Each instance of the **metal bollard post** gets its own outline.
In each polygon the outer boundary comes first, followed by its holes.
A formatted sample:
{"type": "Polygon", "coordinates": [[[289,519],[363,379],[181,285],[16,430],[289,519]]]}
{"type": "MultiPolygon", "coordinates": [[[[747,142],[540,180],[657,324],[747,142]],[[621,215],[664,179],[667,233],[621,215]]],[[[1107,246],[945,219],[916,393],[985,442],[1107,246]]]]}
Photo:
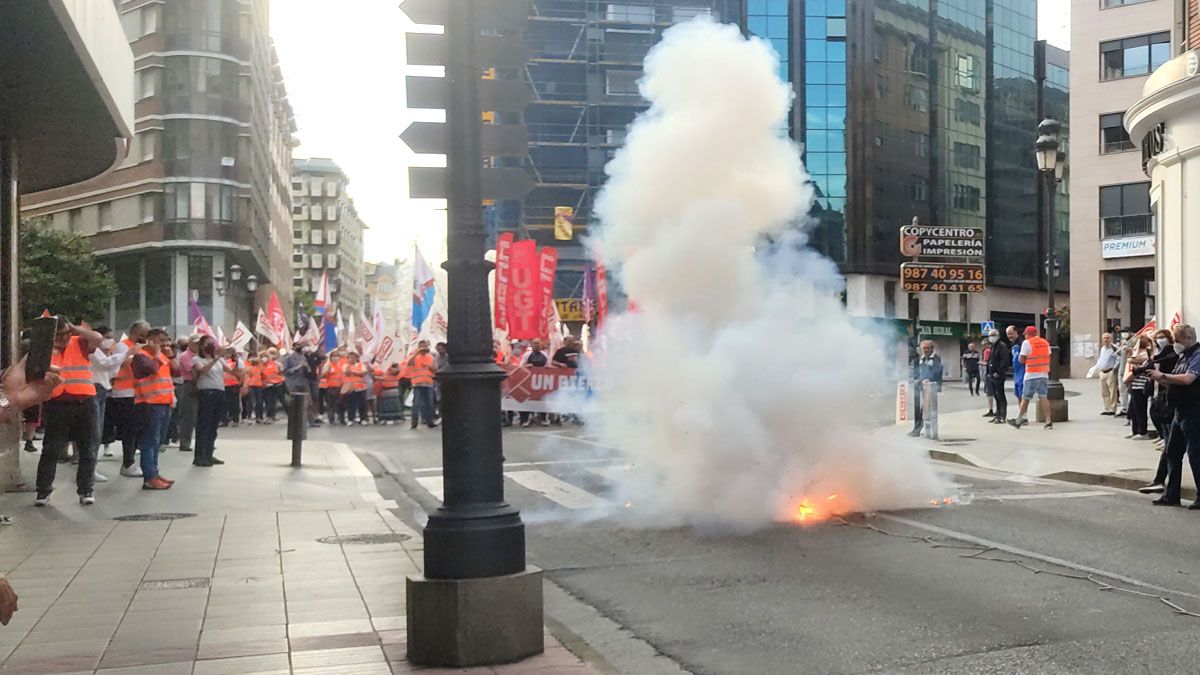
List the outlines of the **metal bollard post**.
{"type": "Polygon", "coordinates": [[[923,395],[922,399],[923,411],[923,421],[922,436],[934,440],[939,440],[938,427],[938,386],[930,381],[923,384],[923,395]]]}
{"type": "Polygon", "coordinates": [[[308,423],[307,414],[309,393],[293,393],[288,416],[287,439],[292,441],[292,450],[291,467],[302,467],[302,443],[306,439],[308,423]]]}

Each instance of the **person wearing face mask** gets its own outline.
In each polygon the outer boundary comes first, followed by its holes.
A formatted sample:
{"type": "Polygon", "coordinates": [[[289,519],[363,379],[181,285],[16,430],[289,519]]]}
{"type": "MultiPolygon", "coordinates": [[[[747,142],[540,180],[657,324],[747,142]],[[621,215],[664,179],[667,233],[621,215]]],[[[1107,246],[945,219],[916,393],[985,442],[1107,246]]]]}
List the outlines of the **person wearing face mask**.
{"type": "Polygon", "coordinates": [[[992,329],[989,333],[988,338],[991,349],[987,363],[987,376],[990,383],[995,406],[995,414],[990,423],[1001,424],[1007,424],[1007,399],[1004,386],[1005,380],[1012,367],[1010,346],[1002,340],[998,330],[992,329]]]}
{"type": "MultiPolygon", "coordinates": [[[[1149,415],[1157,432],[1156,449],[1163,450],[1174,413],[1167,399],[1168,386],[1158,385],[1154,390],[1150,405],[1149,415]]],[[[1152,368],[1162,372],[1173,372],[1179,358],[1173,347],[1173,337],[1170,331],[1164,329],[1156,332],[1155,337],[1157,352],[1152,361],[1152,368]]],[[[1167,453],[1163,452],[1160,457],[1155,477],[1147,484],[1137,489],[1144,494],[1159,493],[1164,492],[1169,463],[1167,453]]]]}
{"type": "Polygon", "coordinates": [[[193,465],[201,467],[209,467],[225,463],[213,456],[218,429],[223,418],[226,394],[225,375],[228,363],[222,354],[218,353],[215,340],[210,336],[204,335],[197,346],[197,354],[191,361],[193,372],[192,378],[197,390],[197,406],[193,465]]]}
{"type": "MultiPolygon", "coordinates": [[[[1115,416],[1128,418],[1128,410],[1130,394],[1128,384],[1125,377],[1129,370],[1129,358],[1135,346],[1134,335],[1131,328],[1125,328],[1120,334],[1121,340],[1118,353],[1119,360],[1118,371],[1119,409],[1115,416]]],[[[1127,418],[1126,425],[1131,424],[1127,418]]]]}
{"type": "Polygon", "coordinates": [[[1128,358],[1128,372],[1126,376],[1127,387],[1130,393],[1130,398],[1127,411],[1131,424],[1131,433],[1124,438],[1134,440],[1150,440],[1148,410],[1149,396],[1153,388],[1153,383],[1149,378],[1147,371],[1154,353],[1154,343],[1149,335],[1144,333],[1135,337],[1133,341],[1135,345],[1128,358]]]}
{"type": "MultiPolygon", "coordinates": [[[[1180,356],[1171,375],[1158,371],[1151,371],[1150,376],[1157,384],[1168,386],[1168,398],[1175,411],[1169,431],[1165,450],[1168,460],[1167,480],[1164,494],[1153,502],[1157,505],[1180,506],[1183,455],[1188,457],[1194,480],[1200,481],[1200,351],[1195,328],[1187,324],[1178,324],[1174,330],[1174,350],[1180,356]]],[[[1200,510],[1200,499],[1189,505],[1189,510],[1200,510]]]]}

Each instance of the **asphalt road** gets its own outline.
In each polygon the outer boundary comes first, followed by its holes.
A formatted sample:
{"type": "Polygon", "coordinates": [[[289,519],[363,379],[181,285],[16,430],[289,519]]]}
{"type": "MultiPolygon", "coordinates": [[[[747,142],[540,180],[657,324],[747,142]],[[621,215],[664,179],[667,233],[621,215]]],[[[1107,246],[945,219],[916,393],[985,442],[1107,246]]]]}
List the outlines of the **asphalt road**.
{"type": "MultiPolygon", "coordinates": [[[[688,672],[713,674],[902,672],[935,673],[1196,672],[1200,616],[1184,615],[1160,598],[1200,615],[1199,512],[1150,506],[1148,498],[1121,491],[1020,477],[950,464],[937,465],[971,500],[957,505],[805,525],[781,525],[746,535],[632,527],[619,508],[596,509],[611,489],[604,468],[622,463],[615,453],[573,428],[506,431],[506,493],[526,516],[529,561],[545,570],[547,578],[688,672]]],[[[402,501],[401,516],[417,522],[435,506],[440,474],[440,432],[386,427],[314,430],[310,438],[348,442],[378,475],[381,493],[402,501]]],[[[653,672],[623,659],[612,659],[628,672],[653,672]]],[[[595,645],[601,657],[618,646],[595,645]]]]}

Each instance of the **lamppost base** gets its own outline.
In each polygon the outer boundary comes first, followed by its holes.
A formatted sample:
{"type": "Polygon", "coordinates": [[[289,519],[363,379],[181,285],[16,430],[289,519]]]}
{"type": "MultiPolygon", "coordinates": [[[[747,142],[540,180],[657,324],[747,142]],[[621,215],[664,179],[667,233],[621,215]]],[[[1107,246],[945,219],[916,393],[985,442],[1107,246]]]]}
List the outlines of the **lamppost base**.
{"type": "Polygon", "coordinates": [[[473,579],[430,579],[417,575],[407,577],[407,657],[415,665],[459,668],[510,663],[542,653],[544,648],[543,582],[541,569],[529,567],[517,574],[473,579]]]}
{"type": "MultiPolygon", "coordinates": [[[[1069,420],[1069,404],[1065,397],[1065,391],[1060,381],[1053,380],[1048,383],[1048,399],[1050,404],[1051,418],[1053,422],[1064,422],[1069,420]]],[[[1036,422],[1045,423],[1044,415],[1040,403],[1036,408],[1036,422]]]]}

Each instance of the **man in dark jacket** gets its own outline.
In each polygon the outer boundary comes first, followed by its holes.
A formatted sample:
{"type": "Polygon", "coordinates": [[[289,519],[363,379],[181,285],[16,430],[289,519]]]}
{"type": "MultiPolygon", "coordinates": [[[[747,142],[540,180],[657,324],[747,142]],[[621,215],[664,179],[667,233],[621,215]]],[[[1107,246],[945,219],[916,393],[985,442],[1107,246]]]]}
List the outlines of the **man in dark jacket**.
{"type": "Polygon", "coordinates": [[[925,340],[920,343],[920,355],[914,366],[913,372],[914,390],[914,427],[909,436],[915,437],[920,435],[924,423],[923,410],[923,392],[925,383],[930,383],[932,395],[936,396],[941,387],[943,379],[943,369],[940,356],[935,353],[935,346],[932,340],[925,340]]]}
{"type": "Polygon", "coordinates": [[[1007,399],[1004,387],[1005,380],[1012,367],[1010,346],[1001,338],[998,330],[992,329],[989,333],[988,338],[991,348],[986,370],[989,380],[995,405],[995,414],[989,423],[1002,424],[1007,424],[1007,399]]]}

